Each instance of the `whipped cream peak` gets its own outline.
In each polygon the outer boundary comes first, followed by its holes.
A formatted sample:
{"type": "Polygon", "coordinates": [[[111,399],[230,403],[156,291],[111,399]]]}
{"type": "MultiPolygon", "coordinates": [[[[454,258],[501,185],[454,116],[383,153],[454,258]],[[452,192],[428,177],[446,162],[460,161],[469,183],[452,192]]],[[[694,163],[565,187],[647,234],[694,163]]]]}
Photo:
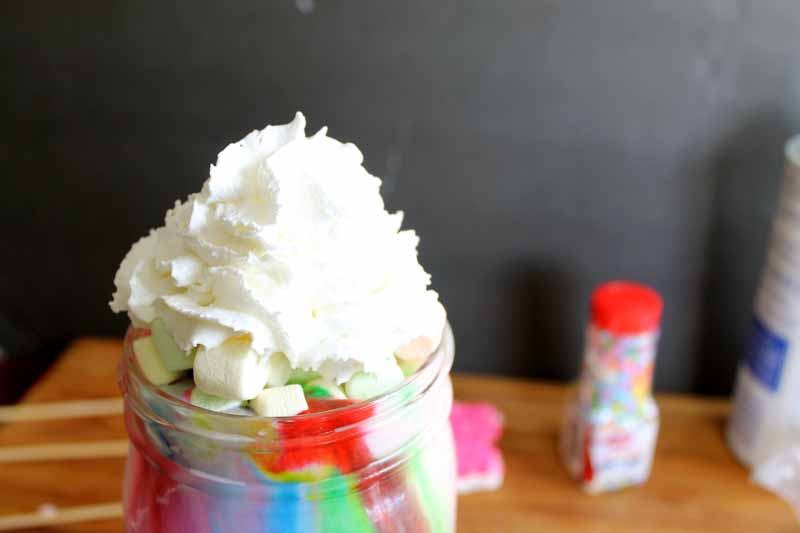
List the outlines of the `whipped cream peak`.
{"type": "Polygon", "coordinates": [[[144,325],[162,317],[182,350],[200,346],[211,350],[231,338],[245,336],[259,354],[284,353],[293,368],[317,371],[339,384],[360,370],[377,374],[393,371],[395,351],[415,338],[443,326],[444,312],[436,293],[428,289],[430,278],[417,261],[418,236],[411,230],[401,230],[402,213],[387,213],[380,195],[380,180],[363,168],[363,156],[356,146],[327,137],[327,127],[307,138],[305,117],[299,112],[291,123],[255,131],[221,151],[201,191],[176,204],[166,215],[165,224],[134,244],[115,275],[116,291],[110,304],[114,312],[127,312],[135,325],[144,325]]]}

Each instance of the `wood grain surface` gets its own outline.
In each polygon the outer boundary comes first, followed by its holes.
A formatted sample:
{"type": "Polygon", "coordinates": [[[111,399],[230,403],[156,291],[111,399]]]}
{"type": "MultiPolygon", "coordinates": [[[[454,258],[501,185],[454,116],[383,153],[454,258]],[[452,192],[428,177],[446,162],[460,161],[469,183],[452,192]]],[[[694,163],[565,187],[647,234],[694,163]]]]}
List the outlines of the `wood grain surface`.
{"type": "MultiPolygon", "coordinates": [[[[501,443],[508,471],[504,486],[497,492],[468,495],[459,499],[459,532],[544,532],[623,533],[798,532],[797,520],[786,503],[749,483],[745,469],[738,465],[724,444],[722,431],[728,411],[727,401],[670,395],[657,397],[662,411],[661,430],[652,478],[645,486],[609,494],[584,495],[568,477],[557,459],[556,442],[567,387],[512,379],[456,375],[455,394],[460,400],[489,400],[504,412],[507,426],[501,443]]],[[[120,459],[83,459],[36,463],[5,464],[0,467],[0,514],[31,512],[44,502],[62,507],[120,500],[124,461],[120,459]]],[[[74,342],[38,384],[23,398],[25,403],[97,398],[118,395],[115,373],[121,342],[107,339],[84,339],[74,342]]],[[[121,416],[38,422],[19,422],[0,427],[0,445],[41,444],[53,442],[87,442],[125,437],[121,416]]],[[[120,521],[102,521],[49,528],[54,532],[122,532],[120,521]]]]}

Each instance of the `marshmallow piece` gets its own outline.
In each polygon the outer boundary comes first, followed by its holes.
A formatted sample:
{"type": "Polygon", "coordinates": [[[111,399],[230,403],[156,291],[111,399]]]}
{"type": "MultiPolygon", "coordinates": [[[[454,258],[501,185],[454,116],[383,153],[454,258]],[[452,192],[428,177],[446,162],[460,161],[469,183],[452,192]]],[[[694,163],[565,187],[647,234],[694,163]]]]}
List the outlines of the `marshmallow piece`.
{"type": "Polygon", "coordinates": [[[262,390],[267,383],[269,376],[269,368],[267,358],[261,356],[251,349],[249,340],[241,338],[232,338],[215,348],[207,349],[202,346],[197,350],[194,366],[194,377],[197,387],[207,394],[229,399],[242,400],[248,400],[256,397],[262,390]]]}
{"type": "Polygon", "coordinates": [[[220,397],[208,394],[196,387],[191,390],[189,400],[191,404],[200,407],[210,410],[219,412],[226,411],[242,406],[243,402],[240,400],[234,400],[220,397]]]}
{"type": "Polygon", "coordinates": [[[437,348],[438,342],[425,334],[416,338],[406,345],[397,350],[395,353],[396,360],[405,377],[408,377],[421,367],[433,351],[437,348]]]}
{"type": "Polygon", "coordinates": [[[268,361],[269,373],[267,384],[270,387],[284,386],[289,380],[290,375],[292,371],[290,363],[286,355],[280,352],[276,352],[271,355],[268,361]]]}
{"type": "Polygon", "coordinates": [[[403,373],[404,377],[408,377],[413,374],[423,365],[427,358],[415,359],[403,359],[399,358],[396,358],[398,365],[403,373]]]}
{"type": "Polygon", "coordinates": [[[292,369],[288,381],[289,384],[298,384],[303,385],[322,376],[317,372],[299,369],[292,369]]]}
{"type": "Polygon", "coordinates": [[[151,336],[137,338],[132,344],[134,354],[139,367],[147,379],[152,383],[157,386],[169,384],[180,376],[180,373],[172,371],[166,368],[158,352],[151,336]]]}
{"type": "Polygon", "coordinates": [[[347,399],[347,397],[339,386],[330,381],[320,377],[312,380],[303,385],[303,391],[308,398],[337,399],[347,399]]]}
{"type": "Polygon", "coordinates": [[[344,387],[347,395],[350,399],[359,400],[365,400],[379,395],[389,390],[403,381],[404,376],[402,371],[398,365],[393,365],[388,368],[386,372],[382,372],[379,376],[361,371],[354,374],[349,381],[345,383],[344,387]]]}
{"type": "Polygon", "coordinates": [[[190,378],[186,378],[168,385],[160,386],[161,390],[174,398],[189,402],[191,392],[195,387],[194,381],[190,378]]]}
{"type": "Polygon", "coordinates": [[[166,368],[172,371],[180,371],[192,368],[194,360],[194,351],[188,353],[180,349],[161,318],[157,318],[150,325],[153,341],[160,356],[166,368]]]}
{"type": "Polygon", "coordinates": [[[264,389],[260,394],[250,401],[250,407],[258,414],[262,416],[273,417],[291,416],[296,415],[308,409],[308,406],[301,386],[296,384],[282,386],[264,389]]]}
{"type": "Polygon", "coordinates": [[[395,352],[395,356],[399,359],[404,360],[419,361],[419,360],[423,361],[434,351],[437,346],[436,340],[426,335],[423,335],[416,338],[406,345],[402,347],[395,352]]]}
{"type": "Polygon", "coordinates": [[[452,406],[450,420],[455,443],[457,470],[457,489],[459,494],[498,489],[502,484],[505,471],[505,465],[497,443],[502,435],[503,415],[493,405],[483,402],[466,403],[455,401],[452,406]]]}
{"type": "Polygon", "coordinates": [[[395,356],[400,367],[403,373],[406,377],[414,373],[438,347],[441,342],[444,328],[446,321],[446,312],[440,302],[437,301],[427,321],[428,325],[424,333],[396,351],[395,356]]]}

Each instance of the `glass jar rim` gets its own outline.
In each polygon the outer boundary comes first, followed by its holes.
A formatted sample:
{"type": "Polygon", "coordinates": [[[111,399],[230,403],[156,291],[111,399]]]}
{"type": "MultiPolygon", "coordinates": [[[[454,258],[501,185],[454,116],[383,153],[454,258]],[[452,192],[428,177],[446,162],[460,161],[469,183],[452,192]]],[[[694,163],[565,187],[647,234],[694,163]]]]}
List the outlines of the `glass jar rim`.
{"type": "MultiPolygon", "coordinates": [[[[450,324],[446,321],[439,345],[431,353],[421,367],[399,384],[385,392],[370,399],[323,411],[290,416],[274,417],[218,412],[193,405],[170,394],[149,381],[135,362],[132,351],[126,348],[123,352],[118,373],[118,382],[126,403],[139,416],[160,424],[174,426],[173,422],[156,412],[165,410],[183,416],[202,415],[211,426],[218,425],[233,429],[238,424],[245,425],[255,423],[289,426],[293,424],[306,424],[339,418],[346,418],[353,421],[350,425],[362,424],[368,416],[358,417],[360,413],[368,414],[377,410],[383,415],[407,404],[423,394],[442,376],[448,376],[454,356],[454,342],[450,324]],[[147,396],[147,402],[142,397],[143,391],[147,396]]],[[[341,432],[350,426],[329,428],[329,431],[341,432]]]]}

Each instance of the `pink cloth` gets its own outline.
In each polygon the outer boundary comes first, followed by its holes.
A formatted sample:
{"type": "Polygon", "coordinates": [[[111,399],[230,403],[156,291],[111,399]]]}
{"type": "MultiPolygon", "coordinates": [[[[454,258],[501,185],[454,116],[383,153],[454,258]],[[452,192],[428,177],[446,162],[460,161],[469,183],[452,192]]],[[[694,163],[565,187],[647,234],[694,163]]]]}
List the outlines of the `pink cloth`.
{"type": "Polygon", "coordinates": [[[502,435],[503,417],[497,408],[485,402],[466,403],[462,402],[454,402],[450,418],[455,438],[458,476],[458,493],[465,493],[486,490],[496,490],[502,484],[505,468],[501,454],[496,445],[502,435]]]}

